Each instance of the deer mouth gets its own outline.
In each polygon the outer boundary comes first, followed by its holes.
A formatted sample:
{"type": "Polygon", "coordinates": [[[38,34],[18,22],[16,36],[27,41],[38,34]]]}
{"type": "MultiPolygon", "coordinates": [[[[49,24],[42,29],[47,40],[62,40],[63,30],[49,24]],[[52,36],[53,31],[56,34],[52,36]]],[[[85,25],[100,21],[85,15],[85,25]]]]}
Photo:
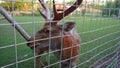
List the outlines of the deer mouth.
{"type": "Polygon", "coordinates": [[[43,44],[37,43],[36,42],[35,46],[29,46],[32,50],[42,48],[43,48],[50,46],[46,43],[43,44]]]}

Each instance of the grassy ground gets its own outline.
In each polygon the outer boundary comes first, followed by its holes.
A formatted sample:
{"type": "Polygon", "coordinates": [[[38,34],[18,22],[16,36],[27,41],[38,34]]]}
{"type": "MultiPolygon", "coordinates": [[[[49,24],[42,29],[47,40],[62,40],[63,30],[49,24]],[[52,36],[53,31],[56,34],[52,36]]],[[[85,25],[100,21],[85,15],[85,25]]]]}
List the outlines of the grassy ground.
{"type": "MultiPolygon", "coordinates": [[[[105,51],[97,56],[95,57],[92,56],[94,56],[101,52],[102,51],[112,46],[113,46],[120,41],[120,38],[117,37],[120,37],[120,19],[114,18],[109,18],[97,17],[87,16],[87,17],[76,15],[72,15],[74,16],[70,16],[61,21],[61,23],[65,22],[66,21],[71,21],[75,20],[76,22],[76,27],[79,34],[81,38],[82,44],[81,43],[80,53],[80,57],[78,63],[80,68],[89,68],[90,65],[97,60],[106,55],[111,53],[112,52],[117,48],[115,47],[111,48],[113,49],[107,49],[109,50],[105,51]],[[92,51],[88,51],[96,47],[101,45],[104,44],[105,42],[106,44],[92,51]],[[83,64],[80,64],[87,60],[89,60],[89,61],[83,64]],[[114,27],[106,28],[104,27],[110,27],[108,26],[112,26],[114,27]],[[91,57],[93,57],[93,59],[90,60],[91,57]],[[108,41],[112,40],[113,41],[109,42],[108,41]],[[92,31],[93,30],[95,30],[97,31],[92,31]],[[89,40],[89,43],[85,43],[88,42],[89,40]],[[106,43],[107,41],[109,43],[106,43]],[[95,29],[100,29],[98,30],[95,29]],[[90,32],[91,30],[92,32],[90,32]],[[114,26],[115,25],[117,26],[114,26]],[[115,39],[117,40],[114,40],[115,39]],[[87,54],[84,54],[85,53],[87,54]]],[[[30,58],[34,56],[33,52],[30,48],[26,46],[25,39],[16,31],[14,34],[14,28],[12,26],[8,25],[1,25],[4,24],[10,24],[7,21],[3,20],[1,20],[0,23],[0,47],[12,45],[16,44],[15,43],[18,45],[17,48],[17,52],[15,52],[15,46],[0,49],[0,67],[1,67],[8,64],[14,63],[16,60],[16,53],[17,55],[17,61],[19,61],[23,60],[27,58],[30,58]],[[14,36],[16,33],[16,43],[15,41],[14,36]]],[[[32,19],[32,16],[15,16],[14,18],[17,22],[22,23],[21,26],[27,31],[30,36],[34,35],[33,29],[34,30],[35,28],[35,32],[37,31],[44,22],[44,20],[42,17],[38,16],[33,18],[35,19],[32,19]],[[30,22],[35,22],[35,24],[31,23],[30,25],[30,22]],[[25,23],[27,22],[28,24],[25,23]]],[[[33,68],[34,66],[34,59],[31,59],[26,61],[18,64],[19,68],[33,68]]],[[[50,62],[52,63],[56,63],[57,61],[57,60],[54,56],[54,55],[49,56],[51,57],[50,62]]],[[[8,68],[14,68],[17,66],[15,65],[11,65],[13,66],[9,66],[8,68]]],[[[56,66],[53,66],[53,68],[56,68],[56,66]]],[[[43,56],[43,60],[45,59],[43,56]]]]}

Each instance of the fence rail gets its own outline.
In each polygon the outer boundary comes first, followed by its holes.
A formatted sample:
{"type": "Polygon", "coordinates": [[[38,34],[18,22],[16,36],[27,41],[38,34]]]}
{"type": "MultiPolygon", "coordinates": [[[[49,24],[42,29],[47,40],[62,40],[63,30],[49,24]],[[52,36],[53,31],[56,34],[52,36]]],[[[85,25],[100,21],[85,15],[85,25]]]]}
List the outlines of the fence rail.
{"type": "MultiPolygon", "coordinates": [[[[120,8],[116,8],[110,7],[111,8],[101,7],[102,6],[97,7],[93,4],[93,6],[90,8],[92,9],[98,9],[102,12],[94,13],[94,10],[90,13],[89,12],[85,12],[85,15],[80,15],[83,13],[76,10],[73,14],[66,17],[61,21],[60,20],[60,24],[62,24],[69,21],[74,21],[76,22],[76,26],[75,27],[77,30],[81,40],[80,46],[80,50],[79,55],[77,55],[68,59],[62,60],[61,61],[56,58],[54,54],[55,52],[62,51],[60,49],[52,51],[53,50],[48,49],[48,52],[46,52],[40,55],[36,55],[36,51],[35,50],[33,51],[25,44],[29,43],[25,41],[20,34],[16,31],[15,26],[11,27],[12,25],[16,25],[14,24],[9,24],[5,17],[1,15],[0,16],[0,61],[0,67],[3,68],[11,67],[12,68],[27,68],[25,67],[33,68],[37,68],[36,59],[36,57],[42,56],[42,59],[44,62],[46,54],[47,55],[49,55],[47,59],[48,59],[48,65],[47,65],[42,68],[61,68],[61,63],[67,61],[76,57],[80,57],[78,59],[78,61],[75,67],[85,68],[91,68],[116,67],[116,68],[119,67],[120,61],[120,57],[119,53],[120,49],[120,19],[115,16],[113,16],[110,14],[112,9],[114,14],[120,8]],[[108,16],[102,15],[103,11],[104,10],[109,10],[108,13],[109,14],[108,16]]],[[[13,15],[9,15],[16,21],[11,22],[18,22],[18,25],[22,26],[29,34],[30,32],[30,35],[34,35],[39,28],[44,24],[45,20],[42,19],[40,14],[35,16],[36,12],[34,8],[35,8],[35,4],[39,4],[38,2],[34,2],[34,0],[30,1],[32,2],[27,1],[11,0],[7,0],[0,2],[0,6],[1,4],[2,3],[11,2],[12,7],[11,13],[13,13],[13,15]],[[17,8],[12,4],[16,2],[20,2],[28,4],[30,4],[32,8],[31,14],[25,15],[16,16],[14,12],[16,11],[13,9],[17,8]]],[[[49,38],[34,40],[36,41],[40,41],[44,40],[57,38],[61,37],[61,36],[56,36],[54,37],[49,37],[49,38]]],[[[53,11],[52,8],[52,0],[49,0],[47,6],[48,4],[51,11],[52,12],[53,11]]],[[[63,5],[71,5],[67,0],[63,0],[63,5]]],[[[72,46],[70,47],[61,49],[63,50],[67,50],[68,49],[73,48],[76,46],[72,46]]],[[[80,8],[83,7],[85,7],[87,3],[85,5],[83,2],[83,6],[81,4],[80,8]]],[[[70,35],[62,35],[62,36],[63,37],[68,36],[70,35]]],[[[17,10],[17,12],[22,12],[19,10],[17,10]]],[[[50,42],[52,40],[49,40],[49,44],[50,42]]],[[[56,5],[60,5],[62,4],[58,4],[56,5]]],[[[52,33],[49,34],[52,35],[52,33]]],[[[7,13],[10,11],[6,12],[7,13]]],[[[94,4],[94,0],[93,1],[94,4]]]]}

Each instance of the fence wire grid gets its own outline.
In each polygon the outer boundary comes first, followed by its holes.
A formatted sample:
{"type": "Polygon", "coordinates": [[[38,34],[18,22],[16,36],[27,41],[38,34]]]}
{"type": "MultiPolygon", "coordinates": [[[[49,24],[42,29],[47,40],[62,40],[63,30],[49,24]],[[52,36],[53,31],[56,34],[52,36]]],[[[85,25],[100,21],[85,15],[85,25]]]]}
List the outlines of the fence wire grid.
{"type": "MultiPolygon", "coordinates": [[[[73,21],[77,22],[76,23],[75,27],[80,37],[81,42],[80,45],[79,57],[76,66],[73,68],[120,68],[120,7],[112,7],[113,4],[111,3],[106,7],[108,3],[109,2],[113,2],[113,3],[118,0],[83,0],[82,4],[73,12],[66,17],[65,17],[58,23],[63,24],[66,22],[73,21]]],[[[46,59],[46,55],[48,55],[48,64],[41,68],[61,68],[61,62],[63,62],[68,60],[70,59],[63,60],[59,60],[55,57],[53,53],[58,51],[60,50],[51,51],[53,50],[48,49],[48,52],[46,52],[40,55],[37,55],[35,50],[31,50],[26,44],[28,43],[19,33],[15,28],[14,29],[10,23],[6,20],[4,16],[0,15],[0,67],[3,68],[37,68],[36,59],[36,57],[41,56],[43,63],[46,59]]],[[[44,12],[44,11],[40,4],[37,0],[0,0],[0,6],[4,8],[13,19],[15,19],[22,28],[31,36],[33,36],[43,25],[45,21],[38,11],[38,9],[39,9],[44,12]]],[[[71,6],[77,0],[70,0],[72,1],[64,0],[55,0],[57,7],[60,11],[57,12],[59,12],[71,6]]],[[[51,12],[51,16],[55,16],[53,14],[52,6],[53,6],[52,0],[46,0],[45,2],[51,12]]],[[[73,58],[78,56],[75,56],[70,58],[72,59],[73,58]]],[[[51,37],[49,38],[53,38],[55,37],[51,37]]],[[[52,33],[48,33],[51,34],[52,36],[52,33]]]]}

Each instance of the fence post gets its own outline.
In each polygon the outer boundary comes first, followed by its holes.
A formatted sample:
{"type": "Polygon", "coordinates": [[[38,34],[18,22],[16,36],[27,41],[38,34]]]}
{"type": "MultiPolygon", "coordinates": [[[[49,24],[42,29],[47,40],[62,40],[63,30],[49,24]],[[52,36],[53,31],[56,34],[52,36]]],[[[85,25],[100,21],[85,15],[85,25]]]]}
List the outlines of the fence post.
{"type": "Polygon", "coordinates": [[[119,7],[118,14],[118,18],[120,18],[120,9],[119,7]]]}

